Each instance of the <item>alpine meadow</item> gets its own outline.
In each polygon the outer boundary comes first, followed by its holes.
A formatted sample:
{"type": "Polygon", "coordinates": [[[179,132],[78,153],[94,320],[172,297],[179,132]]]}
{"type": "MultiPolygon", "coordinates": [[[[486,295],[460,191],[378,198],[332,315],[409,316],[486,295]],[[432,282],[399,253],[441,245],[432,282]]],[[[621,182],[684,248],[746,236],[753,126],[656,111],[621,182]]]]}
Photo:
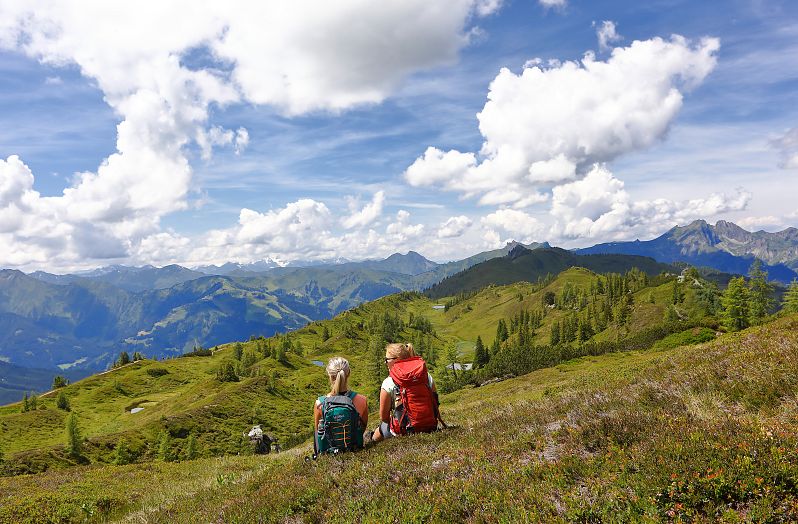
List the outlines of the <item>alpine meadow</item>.
{"type": "Polygon", "coordinates": [[[157,3],[0,0],[0,290],[0,523],[455,523],[798,522],[798,105],[798,4],[787,0],[631,3],[614,0],[388,0],[198,3],[181,0],[157,3]]]}

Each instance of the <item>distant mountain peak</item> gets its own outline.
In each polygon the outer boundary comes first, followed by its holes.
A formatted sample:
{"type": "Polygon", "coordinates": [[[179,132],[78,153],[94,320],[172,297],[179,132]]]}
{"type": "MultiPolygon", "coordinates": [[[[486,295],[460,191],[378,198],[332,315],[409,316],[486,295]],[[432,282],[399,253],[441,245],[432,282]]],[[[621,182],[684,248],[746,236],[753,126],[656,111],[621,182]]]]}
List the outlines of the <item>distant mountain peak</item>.
{"type": "Polygon", "coordinates": [[[509,251],[507,255],[508,258],[513,259],[523,256],[531,252],[531,250],[527,248],[522,244],[516,242],[513,246],[509,251]]]}

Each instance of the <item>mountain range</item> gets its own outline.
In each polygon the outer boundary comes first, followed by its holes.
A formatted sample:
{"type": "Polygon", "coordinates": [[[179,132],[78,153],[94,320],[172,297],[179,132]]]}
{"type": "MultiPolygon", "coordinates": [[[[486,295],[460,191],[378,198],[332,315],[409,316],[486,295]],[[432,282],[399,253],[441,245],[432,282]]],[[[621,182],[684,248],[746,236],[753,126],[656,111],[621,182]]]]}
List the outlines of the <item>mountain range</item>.
{"type": "MultiPolygon", "coordinates": [[[[108,367],[121,351],[139,351],[155,359],[179,355],[196,345],[209,346],[259,335],[267,336],[297,328],[315,320],[329,318],[358,304],[401,291],[428,291],[429,296],[442,297],[486,286],[541,278],[575,265],[601,272],[626,270],[635,265],[648,272],[673,271],[672,263],[686,263],[728,273],[745,274],[756,257],[762,259],[771,278],[786,283],[798,276],[798,230],[791,228],[777,233],[749,232],[729,222],[720,221],[713,226],[702,220],[674,228],[654,240],[600,244],[568,252],[543,243],[523,245],[516,242],[457,261],[438,264],[413,251],[384,259],[353,262],[340,259],[318,263],[302,262],[287,264],[269,259],[250,264],[230,263],[219,266],[187,268],[178,265],[133,267],[117,265],[63,276],[39,271],[28,275],[16,270],[0,270],[0,363],[83,376],[108,367]],[[634,255],[629,258],[608,255],[634,255]]],[[[18,386],[19,368],[0,367],[0,384],[9,379],[18,386]]],[[[45,389],[49,384],[38,371],[29,382],[33,389],[45,389]]]]}
{"type": "Polygon", "coordinates": [[[745,275],[756,258],[761,260],[771,279],[787,284],[798,276],[798,229],[790,228],[774,233],[762,231],[750,232],[732,223],[720,220],[713,226],[702,220],[697,220],[686,226],[677,226],[657,238],[646,241],[618,242],[604,243],[574,251],[578,254],[590,254],[609,253],[647,256],[666,263],[683,262],[693,265],[710,267],[724,272],[745,275]]]}
{"type": "MultiPolygon", "coordinates": [[[[50,376],[33,375],[28,387],[39,390],[47,389],[54,373],[84,375],[107,368],[121,351],[140,352],[152,358],[174,357],[190,350],[196,345],[207,347],[252,336],[268,336],[298,328],[312,321],[328,318],[362,303],[401,291],[426,289],[444,278],[485,260],[506,255],[518,243],[510,243],[506,247],[445,264],[437,264],[414,252],[393,255],[385,259],[301,267],[268,267],[235,264],[228,276],[212,275],[174,265],[161,268],[115,266],[78,274],[60,275],[38,272],[27,275],[17,270],[0,270],[0,361],[22,367],[51,369],[50,376]]],[[[18,368],[0,368],[0,384],[19,375],[18,368]]]]}

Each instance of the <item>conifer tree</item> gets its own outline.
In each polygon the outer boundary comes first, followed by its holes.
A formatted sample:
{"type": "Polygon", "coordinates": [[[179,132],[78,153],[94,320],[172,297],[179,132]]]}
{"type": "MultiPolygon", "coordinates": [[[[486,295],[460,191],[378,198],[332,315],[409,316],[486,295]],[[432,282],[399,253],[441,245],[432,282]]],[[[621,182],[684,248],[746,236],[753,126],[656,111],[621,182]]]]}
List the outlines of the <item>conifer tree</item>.
{"type": "Polygon", "coordinates": [[[170,433],[166,430],[162,430],[159,436],[158,458],[165,462],[169,462],[174,461],[172,439],[170,433]]]}
{"type": "Polygon", "coordinates": [[[762,265],[761,261],[756,259],[749,270],[749,312],[752,323],[759,323],[764,317],[768,315],[773,303],[772,295],[774,290],[773,286],[768,281],[768,273],[762,269],[762,265]]]}
{"type": "Polygon", "coordinates": [[[81,434],[79,428],[76,414],[73,411],[67,419],[66,424],[66,439],[67,441],[65,450],[68,455],[74,458],[80,457],[83,449],[83,443],[81,434]]]}
{"type": "Polygon", "coordinates": [[[509,333],[506,324],[503,319],[500,319],[498,323],[497,330],[496,338],[501,342],[506,341],[509,336],[509,333]]]}
{"type": "Polygon", "coordinates": [[[453,375],[456,379],[457,375],[455,368],[458,358],[458,351],[455,344],[450,344],[447,348],[446,356],[452,371],[453,375]]]}
{"type": "Polygon", "coordinates": [[[70,411],[70,405],[67,397],[64,391],[60,391],[56,403],[56,407],[64,411],[70,411]]]}
{"type": "Polygon", "coordinates": [[[322,341],[325,342],[330,338],[330,332],[326,324],[323,326],[322,337],[322,341]]]}
{"type": "Polygon", "coordinates": [[[241,361],[243,353],[243,345],[239,342],[234,345],[233,354],[233,356],[236,360],[241,361]]]}
{"type": "Polygon", "coordinates": [[[482,368],[487,364],[489,360],[489,356],[480,336],[478,336],[475,345],[474,368],[482,368]]]}
{"type": "Polygon", "coordinates": [[[117,443],[114,453],[114,457],[113,462],[117,465],[123,465],[131,463],[133,458],[131,453],[124,438],[121,438],[117,443]]]}
{"type": "Polygon", "coordinates": [[[750,311],[749,310],[749,291],[747,286],[743,277],[740,277],[731,279],[721,301],[723,309],[722,314],[723,323],[729,330],[734,331],[744,329],[749,326],[750,311]]]}
{"type": "Polygon", "coordinates": [[[130,363],[130,358],[129,354],[125,351],[122,351],[117,362],[117,367],[120,367],[130,363]]]}
{"type": "Polygon", "coordinates": [[[186,460],[192,460],[196,458],[197,454],[197,446],[196,437],[192,431],[187,439],[186,448],[184,454],[186,460]]]}
{"type": "Polygon", "coordinates": [[[559,321],[555,321],[551,326],[550,339],[550,346],[557,346],[560,342],[560,326],[559,321]]]}
{"type": "Polygon", "coordinates": [[[217,379],[221,382],[239,382],[239,376],[237,375],[235,367],[232,362],[228,360],[222,363],[217,371],[217,379]]]}
{"type": "Polygon", "coordinates": [[[257,357],[254,351],[248,349],[244,354],[242,360],[242,366],[245,370],[249,368],[257,362],[257,357]]]}
{"type": "Polygon", "coordinates": [[[783,310],[788,313],[798,313],[798,280],[794,279],[791,283],[783,299],[783,310]]]}
{"type": "Polygon", "coordinates": [[[29,410],[34,411],[38,410],[38,396],[35,394],[31,394],[30,398],[29,399],[29,410]]]}
{"type": "Polygon", "coordinates": [[[672,286],[672,301],[673,305],[681,303],[684,299],[684,295],[679,284],[678,280],[674,280],[672,286]]]}
{"type": "Polygon", "coordinates": [[[57,375],[59,376],[55,376],[53,380],[52,389],[58,389],[64,387],[69,384],[67,378],[66,380],[63,376],[57,375]]]}
{"type": "MultiPolygon", "coordinates": [[[[380,336],[375,334],[371,336],[369,343],[368,350],[370,361],[368,369],[374,383],[381,384],[384,377],[386,363],[385,362],[385,346],[384,342],[380,336]]],[[[373,393],[378,400],[379,398],[379,386],[373,393]]]]}
{"type": "Polygon", "coordinates": [[[29,397],[27,391],[24,395],[21,410],[21,412],[25,413],[25,412],[29,411],[29,397]]]}

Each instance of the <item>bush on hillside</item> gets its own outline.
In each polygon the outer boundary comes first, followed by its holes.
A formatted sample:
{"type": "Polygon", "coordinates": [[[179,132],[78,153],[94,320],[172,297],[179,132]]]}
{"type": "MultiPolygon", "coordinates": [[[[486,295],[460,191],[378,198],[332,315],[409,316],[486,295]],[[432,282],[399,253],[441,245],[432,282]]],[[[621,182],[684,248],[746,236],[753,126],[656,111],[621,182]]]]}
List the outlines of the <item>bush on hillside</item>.
{"type": "Polygon", "coordinates": [[[60,391],[56,401],[56,407],[61,410],[66,411],[70,411],[70,405],[65,393],[62,391],[60,391]]]}
{"type": "Polygon", "coordinates": [[[148,368],[146,372],[150,377],[156,378],[169,374],[168,370],[164,368],[152,367],[154,368],[148,368]]]}
{"type": "Polygon", "coordinates": [[[221,382],[238,382],[239,378],[234,365],[231,361],[226,361],[219,365],[217,372],[217,379],[221,382]]]}

